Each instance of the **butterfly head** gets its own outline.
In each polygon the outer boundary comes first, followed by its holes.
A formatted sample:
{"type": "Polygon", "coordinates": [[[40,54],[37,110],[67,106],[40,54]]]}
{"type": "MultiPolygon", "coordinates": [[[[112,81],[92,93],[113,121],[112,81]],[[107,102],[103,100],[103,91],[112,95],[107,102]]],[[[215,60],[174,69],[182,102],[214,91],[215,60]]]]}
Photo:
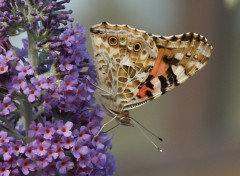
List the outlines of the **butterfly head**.
{"type": "Polygon", "coordinates": [[[116,118],[118,122],[120,122],[121,125],[129,126],[133,126],[131,123],[131,118],[129,114],[129,111],[123,111],[117,114],[117,118],[116,118]]]}

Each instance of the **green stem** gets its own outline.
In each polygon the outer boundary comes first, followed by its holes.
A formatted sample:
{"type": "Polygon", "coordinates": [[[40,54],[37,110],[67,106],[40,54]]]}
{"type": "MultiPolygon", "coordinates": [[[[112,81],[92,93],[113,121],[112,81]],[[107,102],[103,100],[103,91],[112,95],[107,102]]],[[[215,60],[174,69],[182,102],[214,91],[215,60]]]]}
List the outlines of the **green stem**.
{"type": "MultiPolygon", "coordinates": [[[[36,47],[37,49],[37,44],[35,32],[34,31],[30,31],[27,29],[28,45],[28,58],[30,63],[32,67],[36,70],[36,69],[38,65],[38,53],[36,47]]],[[[28,7],[28,12],[27,16],[29,24],[32,25],[33,23],[33,18],[30,13],[31,13],[31,12],[34,7],[31,5],[30,0],[26,0],[28,7]]]]}
{"type": "Polygon", "coordinates": [[[29,46],[28,47],[28,58],[30,63],[32,67],[36,70],[36,69],[38,66],[38,52],[36,48],[37,47],[37,43],[33,32],[29,31],[27,31],[28,39],[29,46]]]}
{"type": "Polygon", "coordinates": [[[34,120],[32,111],[33,109],[33,107],[31,103],[29,103],[29,102],[26,95],[16,92],[13,95],[15,99],[19,102],[19,112],[21,112],[22,116],[23,118],[24,116],[25,125],[25,129],[28,130],[29,128],[30,123],[31,125],[32,120],[34,120]]]}
{"type": "Polygon", "coordinates": [[[1,125],[0,126],[0,130],[7,131],[8,135],[13,137],[17,139],[24,139],[24,136],[23,136],[17,132],[15,128],[12,127],[10,123],[7,119],[1,118],[1,121],[4,122],[5,122],[5,126],[1,125]]]}
{"type": "Polygon", "coordinates": [[[22,100],[22,108],[21,106],[22,110],[22,113],[24,117],[25,121],[25,128],[27,132],[29,129],[29,127],[33,119],[32,114],[32,106],[27,99],[27,97],[24,97],[26,98],[22,100]]]}

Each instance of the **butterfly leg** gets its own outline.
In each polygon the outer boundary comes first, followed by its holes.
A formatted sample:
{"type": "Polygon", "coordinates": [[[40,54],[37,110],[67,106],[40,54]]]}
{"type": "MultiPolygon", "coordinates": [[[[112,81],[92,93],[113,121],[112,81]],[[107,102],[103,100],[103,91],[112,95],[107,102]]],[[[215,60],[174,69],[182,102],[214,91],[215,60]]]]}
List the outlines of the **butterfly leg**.
{"type": "Polygon", "coordinates": [[[112,119],[102,125],[102,126],[99,130],[94,137],[97,137],[104,128],[104,127],[117,118],[119,116],[114,116],[112,119]]]}

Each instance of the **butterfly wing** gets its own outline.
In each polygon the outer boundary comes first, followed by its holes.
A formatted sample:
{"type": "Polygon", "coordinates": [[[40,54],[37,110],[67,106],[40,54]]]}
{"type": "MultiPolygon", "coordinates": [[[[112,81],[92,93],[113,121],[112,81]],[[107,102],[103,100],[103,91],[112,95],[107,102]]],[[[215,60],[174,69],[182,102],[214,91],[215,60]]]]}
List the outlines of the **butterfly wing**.
{"type": "Polygon", "coordinates": [[[155,63],[153,68],[150,73],[146,81],[139,90],[137,94],[138,99],[127,104],[126,104],[124,108],[125,110],[135,108],[139,103],[154,99],[158,97],[184,82],[198,71],[204,67],[208,61],[210,57],[212,50],[212,46],[207,43],[207,39],[199,34],[191,33],[187,33],[183,34],[169,37],[157,36],[152,36],[158,48],[158,56],[155,63]]]}
{"type": "Polygon", "coordinates": [[[101,92],[102,97],[101,98],[102,104],[109,109],[113,111],[118,112],[122,111],[124,106],[138,99],[136,95],[139,91],[139,89],[146,81],[156,61],[157,57],[158,49],[152,37],[149,36],[145,31],[141,31],[133,28],[127,25],[112,25],[108,23],[104,22],[91,28],[91,35],[95,58],[95,64],[98,75],[99,85],[106,92],[101,92]]]}

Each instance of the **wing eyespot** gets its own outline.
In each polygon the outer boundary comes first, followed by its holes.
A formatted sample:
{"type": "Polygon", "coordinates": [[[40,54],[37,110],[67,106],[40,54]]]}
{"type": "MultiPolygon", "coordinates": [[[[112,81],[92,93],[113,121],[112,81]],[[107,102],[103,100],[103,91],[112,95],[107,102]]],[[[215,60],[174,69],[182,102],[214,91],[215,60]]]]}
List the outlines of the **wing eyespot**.
{"type": "Polygon", "coordinates": [[[132,42],[128,42],[128,47],[132,48],[133,44],[132,42]]]}
{"type": "Polygon", "coordinates": [[[119,41],[120,41],[120,44],[125,44],[126,40],[126,38],[125,37],[121,37],[119,41]]]}
{"type": "Polygon", "coordinates": [[[110,45],[114,46],[118,44],[118,39],[116,37],[112,36],[108,38],[108,41],[110,45]]]}
{"type": "Polygon", "coordinates": [[[133,48],[135,52],[137,52],[141,50],[141,44],[139,43],[135,43],[134,47],[133,48]]]}

